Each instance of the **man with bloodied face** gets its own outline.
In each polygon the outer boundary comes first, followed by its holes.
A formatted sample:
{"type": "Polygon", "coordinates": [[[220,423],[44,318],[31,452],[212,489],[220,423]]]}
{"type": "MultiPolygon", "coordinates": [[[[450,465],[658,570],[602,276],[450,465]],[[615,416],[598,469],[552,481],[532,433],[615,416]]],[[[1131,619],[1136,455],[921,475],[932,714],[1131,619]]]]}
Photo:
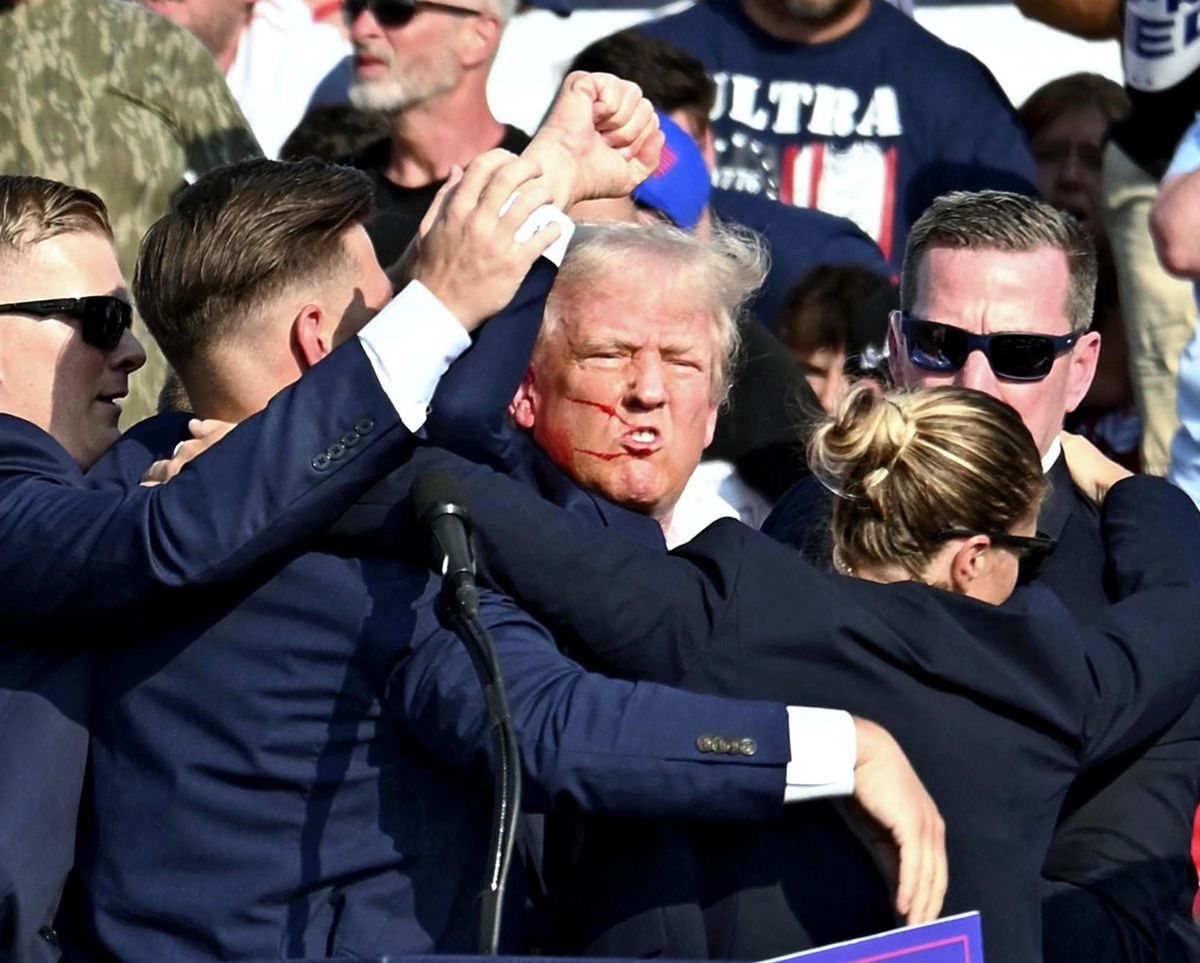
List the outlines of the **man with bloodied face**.
{"type": "MultiPolygon", "coordinates": [[[[738,234],[722,233],[703,241],[662,224],[645,227],[608,223],[582,229],[561,268],[547,304],[544,320],[529,367],[509,410],[514,420],[559,467],[584,488],[658,522],[671,545],[678,540],[672,526],[676,505],[714,432],[719,407],[728,392],[731,368],[739,340],[736,319],[743,304],[761,281],[763,262],[759,247],[738,234]]],[[[726,514],[719,503],[711,512],[713,518],[726,514]]]]}

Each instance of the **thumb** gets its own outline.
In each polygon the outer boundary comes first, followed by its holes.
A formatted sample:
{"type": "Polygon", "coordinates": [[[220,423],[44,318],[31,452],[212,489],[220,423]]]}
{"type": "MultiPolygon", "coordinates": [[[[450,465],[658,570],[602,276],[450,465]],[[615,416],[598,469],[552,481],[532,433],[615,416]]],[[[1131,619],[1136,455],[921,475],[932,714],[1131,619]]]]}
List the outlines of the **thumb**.
{"type": "Polygon", "coordinates": [[[452,165],[446,180],[436,193],[418,228],[418,237],[423,238],[429,233],[439,216],[444,205],[463,177],[463,168],[457,165],[452,165]]]}
{"type": "Polygon", "coordinates": [[[191,418],[188,423],[188,430],[194,438],[204,438],[224,428],[227,423],[218,419],[205,419],[191,418]]]}

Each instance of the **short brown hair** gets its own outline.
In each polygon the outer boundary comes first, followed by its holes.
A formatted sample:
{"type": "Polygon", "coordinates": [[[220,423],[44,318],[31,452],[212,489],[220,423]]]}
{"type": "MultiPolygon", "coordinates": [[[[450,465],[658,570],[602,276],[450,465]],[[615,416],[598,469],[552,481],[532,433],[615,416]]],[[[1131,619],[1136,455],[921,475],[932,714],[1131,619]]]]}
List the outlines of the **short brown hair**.
{"type": "Polygon", "coordinates": [[[576,70],[609,73],[638,85],[656,108],[666,113],[684,112],[692,120],[697,134],[703,135],[709,127],[709,117],[715,102],[716,88],[700,60],[678,47],[630,28],[592,43],[577,55],[570,65],[568,72],[576,70]]]}
{"type": "Polygon", "coordinates": [[[93,192],[36,176],[16,175],[0,175],[0,255],[9,252],[19,253],[40,242],[61,234],[74,233],[95,233],[112,240],[113,231],[104,202],[93,192]]]}
{"type": "Polygon", "coordinates": [[[1113,80],[1095,73],[1079,72],[1050,81],[1032,93],[1017,111],[1018,118],[1027,136],[1033,138],[1043,127],[1064,114],[1086,107],[1094,107],[1109,124],[1125,117],[1128,113],[1130,105],[1128,97],[1122,87],[1113,80]]]}
{"type": "Polygon", "coordinates": [[[1049,246],[1063,253],[1068,264],[1069,284],[1065,309],[1072,332],[1086,332],[1092,320],[1098,269],[1095,247],[1088,233],[1074,217],[1034,198],[1013,193],[994,191],[949,193],[937,198],[915,223],[909,232],[901,277],[900,301],[903,311],[911,312],[915,307],[920,266],[927,251],[934,247],[1011,252],[1027,252],[1049,246]]]}
{"type": "Polygon", "coordinates": [[[1005,403],[979,392],[952,386],[882,394],[862,385],[851,390],[831,417],[814,433],[808,447],[809,464],[815,476],[836,495],[832,523],[835,561],[848,570],[895,565],[920,581],[941,544],[938,534],[953,527],[982,532],[1006,532],[1038,510],[1046,485],[1037,448],[1017,412],[1005,403]]]}
{"type": "Polygon", "coordinates": [[[247,315],[294,283],[334,270],[348,255],[340,239],[347,230],[369,217],[373,206],[371,182],[361,172],[314,159],[286,162],[256,158],[213,170],[184,190],[142,241],[133,283],[144,322],[174,367],[186,362],[196,351],[237,330],[247,315]]]}
{"type": "Polygon", "coordinates": [[[846,352],[847,362],[862,355],[865,348],[881,352],[887,336],[887,320],[890,310],[898,306],[898,292],[891,281],[875,272],[857,265],[818,265],[805,274],[790,290],[776,322],[776,329],[780,340],[798,355],[809,355],[823,349],[846,352]]]}

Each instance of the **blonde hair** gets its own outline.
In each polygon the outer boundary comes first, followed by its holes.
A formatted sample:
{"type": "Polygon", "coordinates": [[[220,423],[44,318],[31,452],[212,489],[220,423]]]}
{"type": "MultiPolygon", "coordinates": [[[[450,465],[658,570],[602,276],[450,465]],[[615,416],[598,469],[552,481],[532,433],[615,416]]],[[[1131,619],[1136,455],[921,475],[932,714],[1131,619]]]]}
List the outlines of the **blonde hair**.
{"type": "Polygon", "coordinates": [[[751,231],[724,227],[713,229],[711,236],[702,239],[663,222],[645,225],[614,222],[582,225],[577,229],[549,296],[534,353],[535,362],[546,342],[579,299],[587,299],[592,291],[603,291],[611,278],[636,270],[655,272],[651,284],[669,285],[711,309],[716,345],[712,375],[711,396],[715,402],[723,402],[730,388],[741,342],[739,322],[748,303],[763,282],[769,261],[763,241],[751,231]]]}
{"type": "Polygon", "coordinates": [[[836,496],[831,527],[835,562],[849,570],[895,565],[920,581],[942,543],[938,535],[950,527],[982,532],[1007,532],[1037,510],[1047,487],[1036,446],[1017,413],[1006,404],[979,392],[950,386],[882,395],[864,385],[851,390],[831,417],[817,429],[807,446],[812,473],[836,496]]]}
{"type": "Polygon", "coordinates": [[[112,227],[103,201],[93,192],[40,177],[24,175],[0,175],[0,254],[7,252],[20,253],[41,242],[62,234],[75,233],[93,233],[112,240],[112,227]]]}

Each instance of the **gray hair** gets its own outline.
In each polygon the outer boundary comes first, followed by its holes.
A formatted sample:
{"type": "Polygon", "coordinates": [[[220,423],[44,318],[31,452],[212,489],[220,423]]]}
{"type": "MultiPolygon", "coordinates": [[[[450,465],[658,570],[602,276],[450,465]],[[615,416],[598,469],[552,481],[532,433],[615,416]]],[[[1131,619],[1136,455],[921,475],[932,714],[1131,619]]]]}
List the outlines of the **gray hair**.
{"type": "Polygon", "coordinates": [[[901,276],[900,297],[902,310],[911,311],[916,301],[918,272],[926,251],[931,247],[1012,252],[1027,252],[1049,246],[1062,252],[1066,258],[1069,272],[1069,285],[1065,309],[1072,332],[1085,332],[1092,321],[1098,268],[1095,247],[1088,233],[1074,217],[1034,198],[1009,192],[983,191],[950,193],[937,198],[915,223],[909,233],[901,276]]]}
{"type": "Polygon", "coordinates": [[[664,274],[669,273],[674,284],[683,284],[711,309],[716,343],[711,390],[713,399],[720,404],[728,395],[741,343],[739,323],[748,303],[762,284],[769,262],[764,242],[750,230],[715,225],[708,239],[686,233],[663,221],[642,226],[626,223],[584,224],[577,229],[549,296],[534,358],[568,312],[574,299],[593,289],[603,289],[607,278],[639,266],[652,265],[664,274]]]}

